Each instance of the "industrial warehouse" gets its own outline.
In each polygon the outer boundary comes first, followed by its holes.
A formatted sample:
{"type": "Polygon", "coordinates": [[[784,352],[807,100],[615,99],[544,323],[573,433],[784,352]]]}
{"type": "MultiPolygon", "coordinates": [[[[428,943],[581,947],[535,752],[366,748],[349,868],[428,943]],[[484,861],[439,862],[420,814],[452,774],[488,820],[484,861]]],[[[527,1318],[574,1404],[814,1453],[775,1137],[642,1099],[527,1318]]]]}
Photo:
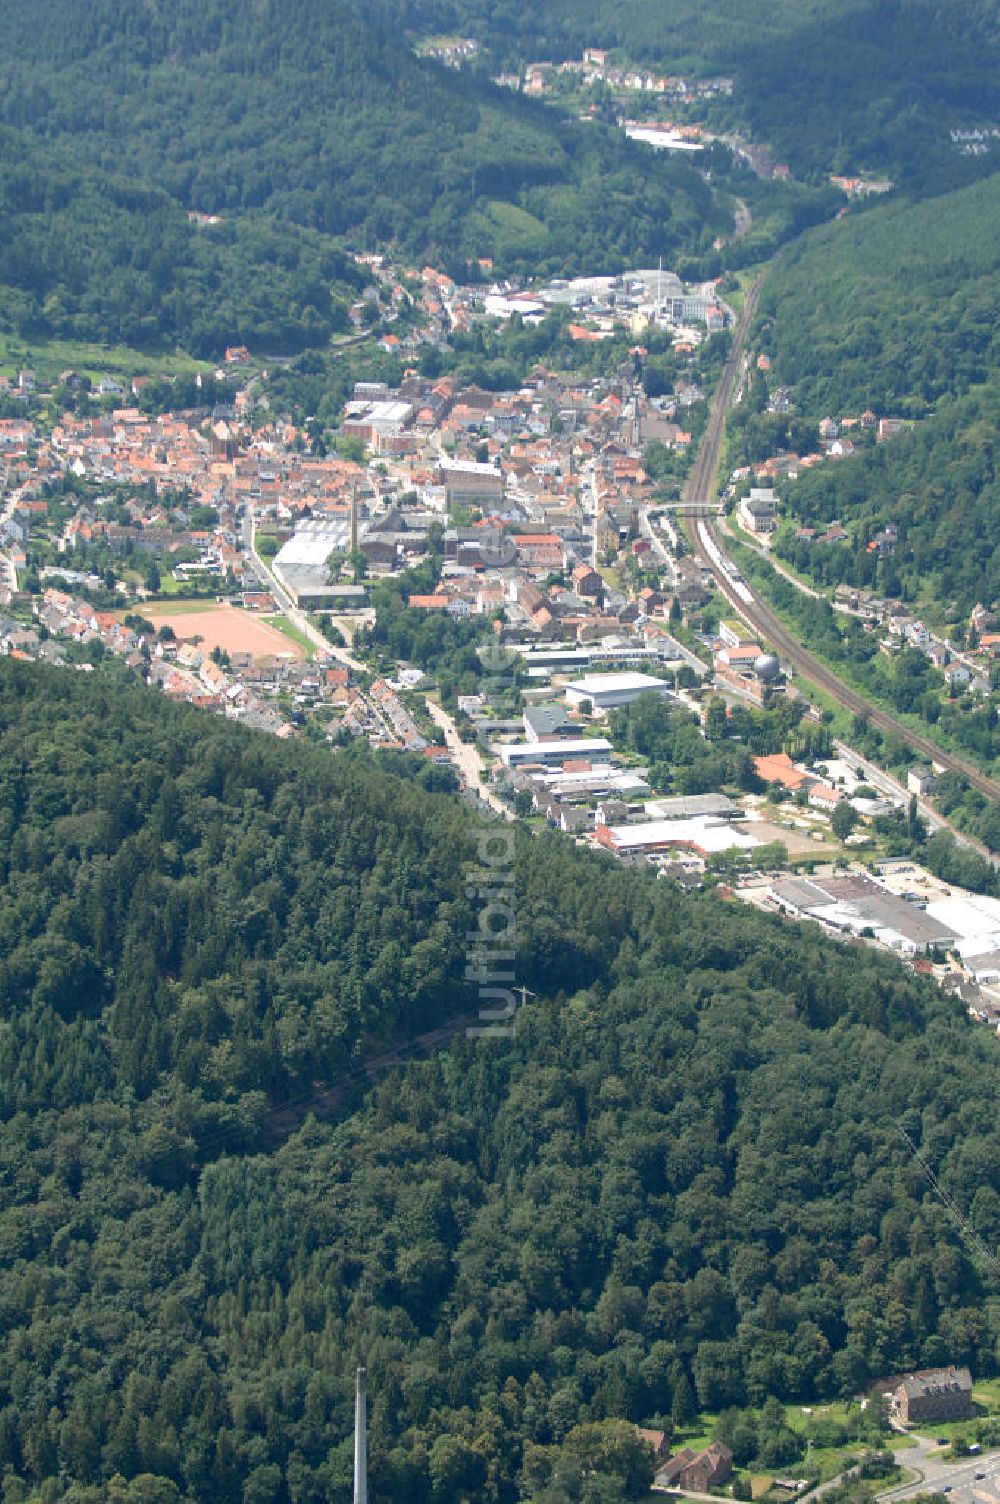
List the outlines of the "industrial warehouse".
{"type": "Polygon", "coordinates": [[[670,693],[670,686],[661,679],[638,672],[595,674],[572,681],[565,686],[565,697],[568,704],[577,709],[584,709],[588,702],[594,714],[600,714],[610,709],[631,703],[644,693],[665,694],[670,693]]]}

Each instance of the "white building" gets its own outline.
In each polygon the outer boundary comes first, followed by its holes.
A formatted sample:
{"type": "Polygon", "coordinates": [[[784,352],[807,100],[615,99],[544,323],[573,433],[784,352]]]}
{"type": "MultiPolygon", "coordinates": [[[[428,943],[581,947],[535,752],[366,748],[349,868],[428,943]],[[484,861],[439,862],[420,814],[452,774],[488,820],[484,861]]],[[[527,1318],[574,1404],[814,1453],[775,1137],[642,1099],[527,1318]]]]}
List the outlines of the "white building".
{"type": "Polygon", "coordinates": [[[754,535],[767,535],[774,532],[777,526],[777,498],[773,488],[759,488],[755,487],[750,490],[749,494],[741,499],[737,510],[739,523],[754,535]]]}
{"type": "Polygon", "coordinates": [[[568,704],[576,708],[589,701],[594,714],[601,714],[614,707],[630,704],[643,693],[670,694],[669,686],[661,679],[637,671],[589,675],[566,684],[565,697],[568,704]]]}
{"type": "Polygon", "coordinates": [[[495,749],[504,767],[514,768],[524,764],[535,763],[558,767],[568,761],[582,760],[593,763],[609,763],[613,751],[612,744],[606,738],[564,738],[564,739],[502,744],[495,749]]]}
{"type": "Polygon", "coordinates": [[[762,843],[745,831],[736,828],[727,820],[704,816],[685,819],[655,820],[620,826],[598,828],[597,841],[619,855],[643,854],[685,847],[703,856],[716,855],[731,849],[750,850],[762,843]]]}
{"type": "Polygon", "coordinates": [[[967,971],[981,984],[994,984],[1000,980],[1000,900],[953,889],[949,897],[935,900],[927,904],[927,914],[952,929],[959,936],[955,946],[967,971]]]}
{"type": "Polygon", "coordinates": [[[909,770],[907,776],[907,790],[919,797],[925,797],[932,792],[935,780],[933,770],[923,767],[914,767],[909,770]]]}

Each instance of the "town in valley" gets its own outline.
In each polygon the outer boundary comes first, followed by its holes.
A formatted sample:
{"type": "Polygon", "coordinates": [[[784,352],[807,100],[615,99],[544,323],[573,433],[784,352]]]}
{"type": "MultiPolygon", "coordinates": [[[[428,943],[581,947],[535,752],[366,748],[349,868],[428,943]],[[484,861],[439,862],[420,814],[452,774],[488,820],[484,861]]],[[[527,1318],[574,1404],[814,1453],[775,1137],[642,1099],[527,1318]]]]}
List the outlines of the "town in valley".
{"type": "MultiPolygon", "coordinates": [[[[1000,1020],[1000,902],[935,878],[905,838],[946,825],[932,798],[945,766],[914,756],[907,767],[882,767],[831,725],[834,717],[740,610],[753,597],[738,566],[715,545],[693,547],[711,515],[733,555],[771,557],[775,534],[793,508],[796,475],[885,442],[912,425],[892,414],[841,414],[798,428],[805,445],[732,466],[718,502],[690,502],[690,474],[745,289],[724,279],[691,287],[666,268],[529,285],[480,277],[464,287],[430,266],[405,269],[366,255],[372,288],[354,312],[397,379],[356,379],[329,443],[274,409],[267,365],[235,345],[211,377],[212,403],[175,409],[148,401],[150,378],[91,379],[69,369],[47,382],[25,367],[4,378],[0,427],[0,651],[90,670],[106,655],[164,693],[282,737],[311,736],[338,745],[355,738],[418,755],[500,814],[552,826],[625,862],[645,862],[686,887],[712,881],[746,902],[816,922],[861,944],[885,944],[956,991],[980,1018],[1000,1020]],[[449,340],[478,330],[529,329],[557,317],[570,346],[597,363],[566,372],[539,361],[517,388],[493,390],[448,374],[449,340]]],[[[1000,636],[991,603],[979,604],[963,638],[930,629],[898,600],[842,586],[831,596],[836,610],[862,622],[886,655],[921,654],[944,699],[974,704],[997,696],[1000,636]]],[[[735,397],[755,379],[770,378],[769,411],[792,412],[796,394],[774,378],[766,352],[743,354],[735,397]]],[[[890,526],[867,546],[890,557],[897,538],[890,526]]],[[[817,535],[788,521],[800,546],[817,535]]],[[[848,538],[834,523],[819,541],[848,538]]]]}

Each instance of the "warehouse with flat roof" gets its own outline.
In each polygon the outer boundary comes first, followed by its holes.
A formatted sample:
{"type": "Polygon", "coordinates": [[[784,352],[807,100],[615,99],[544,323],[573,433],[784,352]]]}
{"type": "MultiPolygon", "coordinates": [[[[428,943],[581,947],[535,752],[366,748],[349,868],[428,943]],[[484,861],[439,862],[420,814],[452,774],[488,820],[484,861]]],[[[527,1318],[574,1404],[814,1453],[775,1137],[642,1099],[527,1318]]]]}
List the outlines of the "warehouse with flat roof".
{"type": "Polygon", "coordinates": [[[716,855],[731,849],[750,850],[762,844],[747,832],[736,828],[730,822],[710,817],[696,817],[688,819],[655,820],[613,827],[599,826],[596,831],[597,841],[619,856],[648,854],[673,848],[686,848],[702,856],[716,855]]]}
{"type": "Polygon", "coordinates": [[[859,935],[867,934],[893,949],[909,954],[920,954],[934,947],[950,948],[958,937],[954,929],[922,908],[894,894],[863,874],[852,873],[844,876],[804,879],[791,878],[772,882],[770,889],[772,899],[796,916],[813,918],[833,929],[859,935]]]}
{"type": "Polygon", "coordinates": [[[661,679],[635,671],[587,675],[566,685],[565,696],[567,703],[577,709],[588,700],[595,714],[602,713],[609,709],[631,703],[643,693],[670,694],[670,686],[661,679]]]}
{"type": "Polygon", "coordinates": [[[558,766],[570,761],[586,761],[592,763],[609,763],[613,751],[612,744],[606,738],[563,738],[551,740],[544,739],[499,745],[496,749],[501,762],[506,767],[516,767],[530,763],[558,766]]]}

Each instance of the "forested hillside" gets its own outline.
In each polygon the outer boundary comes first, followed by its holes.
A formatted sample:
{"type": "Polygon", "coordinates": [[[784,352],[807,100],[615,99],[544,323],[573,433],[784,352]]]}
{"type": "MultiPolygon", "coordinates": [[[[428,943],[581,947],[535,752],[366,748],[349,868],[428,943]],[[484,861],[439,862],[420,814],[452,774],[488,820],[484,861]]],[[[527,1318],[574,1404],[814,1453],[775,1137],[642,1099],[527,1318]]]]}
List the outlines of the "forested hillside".
{"type": "Polygon", "coordinates": [[[806,544],[784,537],[778,550],[827,586],[845,583],[914,601],[935,600],[948,619],[964,622],[977,601],[993,601],[1000,593],[1000,474],[997,467],[1000,384],[995,382],[958,399],[943,401],[938,412],[910,433],[865,451],[848,462],[820,467],[802,476],[787,494],[797,517],[805,525],[824,526],[835,519],[852,524],[853,544],[806,544]],[[866,545],[890,521],[899,528],[899,541],[890,557],[881,560],[866,545]]]}
{"type": "Polygon", "coordinates": [[[299,297],[298,323],[313,321],[317,344],[323,337],[325,271],[314,267],[328,236],[397,243],[409,254],[434,256],[466,272],[466,258],[491,255],[506,266],[611,270],[657,254],[699,253],[732,224],[727,214],[714,215],[710,190],[690,167],[654,157],[603,126],[581,127],[531,102],[424,61],[339,0],[268,0],[249,9],[224,0],[145,5],[136,0],[98,0],[82,9],[63,0],[42,0],[29,11],[16,0],[0,0],[5,45],[0,63],[0,123],[47,145],[83,180],[72,195],[42,179],[33,202],[24,189],[9,199],[12,283],[41,305],[52,296],[56,320],[83,317],[117,337],[116,307],[106,308],[85,251],[106,241],[112,268],[110,302],[127,302],[132,281],[151,329],[165,336],[185,334],[184,318],[172,306],[190,281],[198,303],[200,264],[234,257],[242,277],[229,296],[252,309],[256,298],[299,297]],[[139,231],[122,217],[120,180],[127,179],[156,206],[155,220],[171,224],[166,250],[180,248],[182,278],[168,290],[139,231]],[[181,237],[166,200],[177,206],[222,216],[222,227],[181,237]],[[63,243],[61,262],[32,271],[31,244],[63,243]]]}
{"type": "Polygon", "coordinates": [[[948,136],[949,126],[994,123],[1000,113],[1000,38],[995,7],[986,0],[809,0],[805,1],[714,0],[710,6],[691,0],[546,0],[529,7],[501,0],[365,0],[370,11],[416,32],[458,31],[485,40],[496,59],[508,65],[534,58],[579,57],[583,46],[622,47],[632,58],[660,66],[730,73],[735,77],[738,118],[787,158],[798,176],[822,177],[828,171],[886,170],[916,191],[941,191],[985,164],[956,155],[948,136]]]}
{"type": "Polygon", "coordinates": [[[218,357],[228,344],[245,343],[262,352],[292,352],[327,341],[332,332],[348,328],[347,306],[364,284],[356,264],[319,233],[259,213],[206,230],[191,225],[181,207],[162,190],[126,176],[127,164],[121,163],[119,177],[69,164],[22,133],[2,128],[0,140],[0,326],[29,340],[51,338],[120,343],[146,348],[179,345],[197,357],[218,357]]]}
{"type": "Polygon", "coordinates": [[[595,859],[558,837],[516,836],[517,978],[534,992],[512,1040],[468,1040],[388,1081],[333,1125],[309,1120],[281,1144],[289,1100],[345,1074],[366,1040],[400,1035],[469,1006],[464,954],[479,898],[465,886],[475,854],[475,819],[462,804],[379,767],[372,757],[275,743],[125,685],[117,674],[76,675],[0,662],[0,1258],[0,1463],[10,1498],[291,1504],[349,1497],[352,1367],[364,1355],[371,1387],[373,1497],[388,1501],[619,1499],[641,1491],[649,1464],[608,1420],[651,1421],[722,1406],[855,1392],[872,1373],[948,1359],[993,1371],[1000,1332],[995,1297],[895,1128],[902,1122],[987,1243],[1000,1239],[1000,1199],[989,1183],[1000,1145],[990,1091],[999,1047],[934,989],[887,958],[595,859]]]}
{"type": "Polygon", "coordinates": [[[781,254],[764,283],[759,312],[764,347],[773,359],[774,382],[795,385],[797,410],[815,418],[873,407],[880,414],[922,415],[943,395],[959,395],[1000,372],[1000,336],[995,315],[1000,274],[1000,250],[994,230],[1000,213],[999,174],[941,198],[921,203],[891,202],[811,231],[781,254]]]}
{"type": "Polygon", "coordinates": [[[1000,544],[996,439],[1000,408],[1000,337],[996,316],[1000,261],[994,227],[1000,214],[1000,177],[995,176],[935,200],[886,204],[809,233],[779,256],[763,285],[758,342],[772,360],[768,383],[793,386],[796,416],[805,419],[858,414],[869,406],[880,416],[913,417],[916,430],[804,475],[787,492],[796,517],[808,526],[838,520],[852,527],[852,545],[808,545],[785,538],[780,549],[824,584],[849,583],[913,601],[933,601],[945,616],[964,617],[978,600],[991,601],[1000,593],[1000,544]],[[900,543],[887,560],[868,550],[868,542],[890,521],[899,527],[900,543]]]}

